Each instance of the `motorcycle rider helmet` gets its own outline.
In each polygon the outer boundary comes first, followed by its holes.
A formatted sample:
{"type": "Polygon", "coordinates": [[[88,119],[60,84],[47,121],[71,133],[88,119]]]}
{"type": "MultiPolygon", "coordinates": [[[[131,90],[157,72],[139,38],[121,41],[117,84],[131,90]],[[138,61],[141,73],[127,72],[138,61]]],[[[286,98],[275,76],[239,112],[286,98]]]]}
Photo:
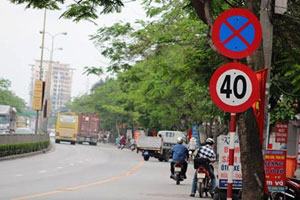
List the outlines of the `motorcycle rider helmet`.
{"type": "Polygon", "coordinates": [[[183,138],[182,137],[178,137],[177,139],[177,143],[180,144],[184,143],[183,142],[183,138]]]}
{"type": "Polygon", "coordinates": [[[206,144],[212,145],[216,143],[215,142],[212,138],[207,138],[206,140],[206,144]]]}

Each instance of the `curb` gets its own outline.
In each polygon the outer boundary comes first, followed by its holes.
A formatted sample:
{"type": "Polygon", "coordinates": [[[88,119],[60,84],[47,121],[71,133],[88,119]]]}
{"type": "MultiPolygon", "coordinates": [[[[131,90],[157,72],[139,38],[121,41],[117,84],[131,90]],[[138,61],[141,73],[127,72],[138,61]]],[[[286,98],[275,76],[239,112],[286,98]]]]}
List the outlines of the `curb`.
{"type": "Polygon", "coordinates": [[[33,152],[26,153],[22,154],[18,154],[4,157],[0,157],[0,161],[11,160],[21,158],[28,157],[40,154],[42,154],[54,151],[55,150],[54,146],[51,141],[51,139],[48,147],[48,148],[41,150],[33,152]]]}

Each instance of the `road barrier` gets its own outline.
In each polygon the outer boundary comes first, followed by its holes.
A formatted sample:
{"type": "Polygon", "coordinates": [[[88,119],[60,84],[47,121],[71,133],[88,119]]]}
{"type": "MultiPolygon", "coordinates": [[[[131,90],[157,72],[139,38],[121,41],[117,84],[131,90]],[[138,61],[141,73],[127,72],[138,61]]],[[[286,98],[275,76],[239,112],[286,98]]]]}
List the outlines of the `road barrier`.
{"type": "Polygon", "coordinates": [[[41,135],[36,135],[32,134],[28,135],[17,135],[11,134],[13,135],[0,135],[0,157],[5,157],[18,154],[22,154],[41,150],[48,148],[48,147],[50,143],[49,135],[45,134],[41,135]]]}

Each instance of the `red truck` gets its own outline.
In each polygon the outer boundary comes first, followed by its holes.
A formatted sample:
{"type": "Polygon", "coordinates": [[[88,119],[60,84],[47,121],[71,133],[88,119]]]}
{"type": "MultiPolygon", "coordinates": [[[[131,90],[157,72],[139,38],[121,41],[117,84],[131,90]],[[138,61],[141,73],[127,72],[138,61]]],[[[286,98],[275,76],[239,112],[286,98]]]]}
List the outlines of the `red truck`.
{"type": "Polygon", "coordinates": [[[77,142],[80,144],[84,143],[82,142],[87,142],[91,145],[97,145],[99,129],[100,121],[100,119],[98,115],[94,113],[83,113],[79,114],[79,128],[77,136],[77,142]]]}

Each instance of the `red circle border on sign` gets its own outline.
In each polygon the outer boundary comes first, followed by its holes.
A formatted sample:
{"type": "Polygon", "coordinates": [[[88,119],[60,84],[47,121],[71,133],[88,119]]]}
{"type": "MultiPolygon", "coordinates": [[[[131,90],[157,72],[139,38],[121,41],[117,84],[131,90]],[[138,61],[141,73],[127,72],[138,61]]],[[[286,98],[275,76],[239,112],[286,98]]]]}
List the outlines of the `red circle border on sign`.
{"type": "Polygon", "coordinates": [[[237,8],[233,8],[228,10],[227,10],[220,14],[215,21],[212,28],[212,40],[219,53],[227,57],[235,59],[240,59],[248,56],[252,54],[260,45],[260,44],[262,37],[262,28],[260,23],[256,16],[251,12],[247,9],[237,8]],[[232,51],[228,49],[224,46],[220,40],[220,36],[219,38],[221,26],[225,20],[232,16],[238,16],[236,15],[242,16],[248,18],[251,23],[253,24],[255,31],[255,36],[253,42],[250,47],[243,51],[237,52],[232,51]]]}
{"type": "Polygon", "coordinates": [[[253,103],[259,99],[259,85],[255,72],[251,69],[245,65],[240,63],[235,62],[231,62],[223,65],[216,70],[212,76],[210,80],[210,83],[209,88],[211,97],[214,103],[221,109],[226,112],[234,113],[238,113],[246,111],[249,108],[253,105],[253,103]],[[234,69],[242,71],[246,74],[247,74],[252,84],[252,92],[248,100],[242,104],[237,106],[233,106],[226,104],[222,101],[221,100],[217,94],[216,87],[217,82],[219,78],[225,71],[231,70],[234,69]]]}

